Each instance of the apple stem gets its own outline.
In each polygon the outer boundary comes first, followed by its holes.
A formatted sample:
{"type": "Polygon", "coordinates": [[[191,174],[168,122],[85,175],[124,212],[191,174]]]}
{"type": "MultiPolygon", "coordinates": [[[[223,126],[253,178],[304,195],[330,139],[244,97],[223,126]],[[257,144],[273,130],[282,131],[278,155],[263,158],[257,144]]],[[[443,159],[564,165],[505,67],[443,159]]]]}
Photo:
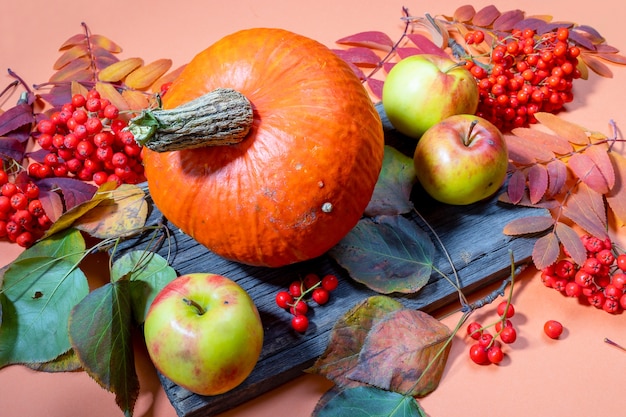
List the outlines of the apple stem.
{"type": "Polygon", "coordinates": [[[456,63],[445,69],[443,72],[447,74],[450,71],[456,68],[460,67],[465,66],[465,62],[456,62],[456,63]]]}
{"type": "Polygon", "coordinates": [[[189,306],[194,307],[199,315],[203,315],[206,311],[203,307],[196,302],[192,300],[187,298],[183,298],[183,302],[189,306]]]}
{"type": "Polygon", "coordinates": [[[464,145],[467,146],[468,146],[471,141],[471,136],[473,132],[474,128],[478,123],[478,119],[475,119],[471,122],[467,136],[464,139],[464,145]]]}

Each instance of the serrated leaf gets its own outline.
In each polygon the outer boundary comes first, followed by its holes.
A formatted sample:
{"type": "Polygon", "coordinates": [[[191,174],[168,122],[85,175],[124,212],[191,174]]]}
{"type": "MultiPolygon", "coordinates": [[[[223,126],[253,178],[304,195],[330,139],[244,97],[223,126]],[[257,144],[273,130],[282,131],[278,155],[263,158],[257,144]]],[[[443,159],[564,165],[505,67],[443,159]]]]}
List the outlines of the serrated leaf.
{"type": "Polygon", "coordinates": [[[498,17],[495,20],[492,25],[494,30],[507,32],[512,30],[520,21],[524,19],[525,15],[523,11],[518,9],[517,9],[504,12],[498,17]]]}
{"type": "Polygon", "coordinates": [[[568,162],[568,166],[577,177],[591,188],[600,194],[604,194],[608,193],[609,189],[607,182],[598,167],[590,157],[586,154],[576,153],[571,156],[568,162]]]}
{"type": "Polygon", "coordinates": [[[566,138],[572,143],[579,145],[587,145],[589,142],[585,129],[573,123],[567,121],[553,114],[545,112],[538,112],[534,115],[541,124],[554,132],[559,136],[566,138]]]}
{"type": "Polygon", "coordinates": [[[377,322],[381,320],[389,313],[404,308],[400,302],[390,297],[378,295],[370,297],[358,303],[336,321],[331,332],[328,344],[324,352],[306,372],[319,374],[332,381],[339,387],[353,387],[361,384],[347,378],[346,374],[354,368],[358,361],[358,357],[368,333],[377,322]]]}
{"type": "Polygon", "coordinates": [[[592,70],[595,73],[603,77],[608,78],[613,78],[613,73],[609,66],[594,56],[590,54],[583,53],[579,56],[584,62],[588,68],[592,70]]]}
{"type": "Polygon", "coordinates": [[[509,199],[512,204],[516,204],[520,202],[525,195],[526,183],[526,178],[525,173],[521,170],[515,170],[511,175],[508,182],[507,187],[507,195],[509,199]]]}
{"type": "Polygon", "coordinates": [[[77,94],[82,94],[80,95],[86,96],[89,90],[89,89],[80,83],[75,81],[72,81],[70,86],[71,96],[73,96],[77,94]]]}
{"type": "Polygon", "coordinates": [[[154,252],[136,250],[126,253],[114,262],[111,269],[111,281],[114,282],[124,279],[131,280],[130,291],[133,317],[136,323],[141,324],[145,321],[145,317],[150,306],[154,298],[163,287],[177,277],[176,271],[170,267],[167,260],[154,252]]]}
{"type": "Polygon", "coordinates": [[[122,80],[129,74],[136,69],[144,64],[143,59],[136,57],[132,57],[114,63],[101,70],[98,74],[98,80],[105,82],[118,82],[122,80]]]}
{"type": "Polygon", "coordinates": [[[533,263],[538,270],[541,270],[553,264],[557,260],[560,253],[560,248],[558,239],[555,233],[550,233],[537,239],[533,247],[532,256],[533,263]]]}
{"type": "Polygon", "coordinates": [[[597,143],[585,149],[583,153],[588,156],[594,163],[604,178],[609,189],[613,188],[615,181],[615,174],[612,163],[608,155],[609,147],[607,143],[597,143]]]}
{"type": "Polygon", "coordinates": [[[429,236],[413,222],[401,216],[380,216],[375,219],[364,218],[329,252],[331,257],[350,273],[353,279],[380,293],[387,294],[395,292],[404,293],[413,293],[418,291],[428,282],[432,269],[432,264],[435,248],[429,236]]]}
{"type": "Polygon", "coordinates": [[[404,59],[411,56],[418,55],[423,53],[419,48],[407,47],[399,47],[401,48],[396,48],[396,53],[400,59],[404,59]]]}
{"type": "Polygon", "coordinates": [[[388,145],[385,145],[383,164],[372,196],[364,214],[371,217],[384,214],[389,215],[404,214],[410,212],[414,207],[410,199],[411,190],[416,181],[413,159],[403,154],[396,149],[388,145]]]}
{"type": "Polygon", "coordinates": [[[527,216],[515,219],[506,224],[503,229],[504,235],[515,236],[542,232],[550,228],[554,225],[554,220],[549,216],[527,216]]]}
{"type": "Polygon", "coordinates": [[[353,417],[357,416],[378,417],[428,417],[418,403],[413,397],[378,389],[373,387],[356,387],[340,391],[335,395],[320,409],[316,409],[312,417],[353,417]]]}
{"type": "Polygon", "coordinates": [[[89,52],[87,45],[83,44],[78,44],[68,49],[57,59],[53,65],[53,70],[59,70],[75,60],[79,58],[85,57],[89,52]]]}
{"type": "Polygon", "coordinates": [[[568,177],[567,172],[567,167],[566,163],[559,159],[555,159],[547,164],[546,167],[548,175],[548,189],[546,193],[548,197],[552,197],[556,195],[561,192],[566,183],[568,177]]]}
{"type": "Polygon", "coordinates": [[[93,51],[93,57],[95,66],[98,71],[102,70],[118,62],[119,60],[117,56],[106,50],[98,48],[93,51]]]}
{"type": "Polygon", "coordinates": [[[477,11],[473,19],[472,18],[472,23],[477,26],[484,27],[489,27],[501,14],[495,5],[488,5],[477,11]]]}
{"type": "Polygon", "coordinates": [[[555,232],[560,242],[569,255],[577,265],[583,265],[587,257],[587,252],[579,236],[573,228],[561,222],[557,222],[555,226],[555,232]]]}
{"type": "Polygon", "coordinates": [[[139,393],[139,382],[135,369],[133,345],[131,337],[131,320],[130,281],[122,280],[114,283],[109,283],[94,290],[77,305],[72,311],[69,323],[69,333],[72,346],[78,357],[84,370],[105,389],[115,394],[116,404],[129,416],[133,409],[139,393]]]}
{"type": "Polygon", "coordinates": [[[345,45],[360,46],[376,49],[379,49],[387,52],[391,50],[395,42],[385,33],[380,31],[365,31],[367,32],[362,32],[342,38],[336,41],[336,43],[345,45]]]}
{"type": "Polygon", "coordinates": [[[58,259],[47,257],[28,257],[14,261],[4,273],[2,291],[0,298],[2,305],[2,324],[0,328],[0,367],[12,364],[27,363],[43,363],[54,359],[70,349],[69,337],[66,329],[71,309],[88,294],[89,288],[85,275],[74,263],[62,258],[58,259]]]}
{"type": "Polygon", "coordinates": [[[148,207],[143,190],[135,185],[123,184],[113,190],[107,190],[99,189],[94,197],[94,201],[98,200],[98,203],[72,222],[74,227],[87,233],[91,236],[102,239],[126,236],[136,232],[144,226],[147,217],[148,207]]]}
{"type": "Polygon", "coordinates": [[[125,80],[125,84],[130,87],[136,89],[145,89],[149,87],[172,67],[172,59],[159,59],[140,67],[129,74],[128,75],[125,80]]]}
{"type": "Polygon", "coordinates": [[[70,372],[82,370],[81,364],[73,350],[67,351],[51,361],[40,363],[29,363],[24,365],[29,368],[39,372],[57,373],[58,372],[70,372]]]}
{"type": "Polygon", "coordinates": [[[376,67],[382,59],[370,49],[365,47],[352,47],[347,49],[333,49],[332,51],[343,60],[350,63],[360,66],[372,67],[376,67]]]}
{"type": "Polygon", "coordinates": [[[532,204],[535,204],[540,201],[543,197],[548,188],[548,175],[546,167],[540,164],[536,164],[529,167],[527,175],[529,193],[529,197],[532,204]]]}
{"type": "MultiPolygon", "coordinates": [[[[421,52],[421,53],[434,55],[444,57],[450,59],[449,55],[442,49],[445,46],[441,46],[422,34],[416,33],[405,35],[410,39],[412,43],[416,45],[421,52]]],[[[447,47],[447,40],[445,45],[447,47]]]]}
{"type": "Polygon", "coordinates": [[[466,23],[464,22],[470,22],[476,14],[475,7],[469,4],[468,5],[464,5],[457,8],[453,14],[453,17],[455,21],[466,23]]]}
{"type": "Polygon", "coordinates": [[[511,130],[512,134],[527,141],[531,141],[538,146],[547,148],[552,152],[562,155],[567,154],[573,151],[573,146],[566,138],[548,133],[534,128],[522,128],[515,128],[511,130]]]}
{"type": "Polygon", "coordinates": [[[33,109],[28,103],[19,103],[18,104],[10,108],[0,115],[0,137],[6,136],[12,132],[17,130],[34,122],[33,109]]]}
{"type": "Polygon", "coordinates": [[[413,396],[423,397],[436,389],[442,376],[451,346],[450,342],[451,332],[449,328],[433,317],[419,310],[401,309],[392,312],[376,323],[368,334],[358,358],[358,365],[346,376],[351,379],[386,390],[413,396]]]}
{"type": "Polygon", "coordinates": [[[109,38],[98,34],[94,34],[89,37],[89,41],[95,46],[103,49],[112,53],[118,53],[122,52],[122,48],[117,44],[109,38]]]}
{"type": "Polygon", "coordinates": [[[550,151],[550,149],[515,135],[505,135],[505,139],[510,158],[512,162],[522,165],[527,165],[538,161],[542,162],[551,160],[555,157],[554,153],[550,151]]]}
{"type": "Polygon", "coordinates": [[[607,219],[603,197],[602,195],[594,191],[584,184],[579,184],[577,192],[571,194],[565,203],[562,209],[563,215],[570,219],[587,232],[599,238],[604,239],[608,237],[607,231],[607,219]]]}

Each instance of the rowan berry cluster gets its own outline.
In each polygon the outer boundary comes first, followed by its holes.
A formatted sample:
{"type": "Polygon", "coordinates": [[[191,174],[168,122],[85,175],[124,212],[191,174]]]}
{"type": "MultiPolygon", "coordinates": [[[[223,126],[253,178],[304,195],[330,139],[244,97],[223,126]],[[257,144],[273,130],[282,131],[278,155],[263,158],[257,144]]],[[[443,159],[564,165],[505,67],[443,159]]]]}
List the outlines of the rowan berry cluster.
{"type": "Polygon", "coordinates": [[[582,265],[576,264],[564,250],[565,255],[555,263],[541,271],[541,279],[545,286],[554,289],[567,296],[576,298],[583,302],[613,314],[621,313],[626,307],[626,253],[618,253],[610,239],[604,240],[586,234],[580,237],[587,253],[587,258],[582,265]]]}
{"type": "Polygon", "coordinates": [[[39,197],[39,188],[34,182],[30,181],[23,184],[16,184],[4,169],[0,169],[0,239],[7,239],[23,247],[30,247],[38,238],[42,236],[52,223],[46,214],[39,197]]]}
{"type": "Polygon", "coordinates": [[[480,323],[475,321],[470,323],[467,327],[467,333],[469,337],[476,341],[470,346],[469,353],[471,360],[480,365],[495,364],[499,364],[504,358],[504,352],[502,348],[502,343],[509,344],[514,343],[517,338],[517,332],[511,320],[515,313],[514,305],[506,300],[500,303],[497,308],[497,312],[500,317],[493,325],[495,332],[493,335],[489,330],[489,326],[484,326],[480,323]]]}
{"type": "Polygon", "coordinates": [[[336,276],[332,274],[328,274],[321,278],[316,273],[309,273],[302,279],[293,281],[289,286],[288,290],[278,292],[275,298],[276,304],[281,308],[289,311],[292,316],[291,323],[292,328],[298,332],[303,333],[308,329],[309,321],[307,316],[310,306],[310,300],[314,301],[318,305],[324,305],[330,300],[330,293],[336,289],[338,285],[338,280],[336,276]]]}
{"type": "MultiPolygon", "coordinates": [[[[573,100],[572,88],[574,79],[580,78],[581,74],[577,66],[580,49],[569,41],[569,28],[561,27],[555,30],[538,36],[533,29],[515,30],[508,36],[497,39],[492,48],[487,62],[472,58],[468,59],[466,65],[478,83],[480,98],[476,114],[490,121],[503,131],[537,122],[534,116],[537,112],[557,112],[567,103],[573,100]]],[[[467,33],[465,38],[466,44],[476,44],[486,42],[484,33],[480,30],[467,33]]]]}
{"type": "Polygon", "coordinates": [[[120,115],[118,108],[107,99],[101,97],[97,90],[90,90],[86,95],[76,94],[60,110],[37,122],[37,142],[43,150],[48,151],[39,160],[28,165],[28,174],[35,178],[60,177],[70,176],[85,181],[93,181],[97,186],[109,181],[119,183],[137,183],[145,180],[143,164],[141,162],[141,148],[136,142],[132,133],[124,129],[128,124],[120,115]]]}

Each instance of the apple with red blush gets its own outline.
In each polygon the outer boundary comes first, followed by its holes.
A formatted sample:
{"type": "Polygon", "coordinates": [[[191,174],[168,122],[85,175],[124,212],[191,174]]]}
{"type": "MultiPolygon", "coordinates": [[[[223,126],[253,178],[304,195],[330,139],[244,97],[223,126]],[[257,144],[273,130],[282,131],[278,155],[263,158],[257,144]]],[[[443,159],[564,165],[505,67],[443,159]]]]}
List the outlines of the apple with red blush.
{"type": "Polygon", "coordinates": [[[264,333],[259,313],[251,297],[239,284],[224,276],[208,273],[195,273],[180,276],[168,283],[156,296],[147,313],[144,325],[144,335],[148,353],[157,370],[176,384],[198,395],[218,395],[231,390],[241,384],[249,375],[256,365],[262,349],[264,333]]]}

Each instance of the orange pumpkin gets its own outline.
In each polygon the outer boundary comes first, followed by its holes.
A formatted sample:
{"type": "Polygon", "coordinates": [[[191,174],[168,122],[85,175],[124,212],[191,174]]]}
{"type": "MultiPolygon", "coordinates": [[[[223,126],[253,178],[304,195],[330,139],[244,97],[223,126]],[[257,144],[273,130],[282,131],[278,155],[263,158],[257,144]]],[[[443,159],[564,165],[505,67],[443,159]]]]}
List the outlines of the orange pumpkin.
{"type": "Polygon", "coordinates": [[[175,112],[189,102],[215,90],[232,89],[242,94],[251,104],[251,124],[239,143],[169,151],[144,149],[144,164],[150,192],[155,204],[169,221],[218,255],[245,264],[276,267],[314,258],[323,254],[341,240],[359,220],[370,199],[382,164],[384,140],[380,118],[361,83],[348,66],[326,47],[311,39],[280,29],[259,28],[240,31],[225,37],[194,57],[163,97],[163,111],[175,112]]]}

